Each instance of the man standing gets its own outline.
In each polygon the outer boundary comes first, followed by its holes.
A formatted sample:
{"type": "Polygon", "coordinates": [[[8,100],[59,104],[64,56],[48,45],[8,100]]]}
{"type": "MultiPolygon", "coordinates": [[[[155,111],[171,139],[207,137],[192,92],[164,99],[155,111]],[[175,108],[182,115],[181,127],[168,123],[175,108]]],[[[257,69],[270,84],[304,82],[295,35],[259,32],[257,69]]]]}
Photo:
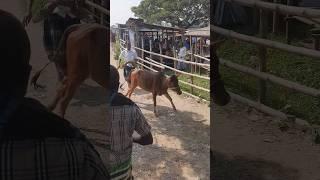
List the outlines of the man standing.
{"type": "Polygon", "coordinates": [[[116,179],[129,180],[134,179],[131,173],[132,169],[132,149],[133,143],[137,143],[141,145],[149,145],[153,143],[153,137],[151,133],[151,128],[138,106],[135,103],[118,92],[119,82],[119,73],[118,76],[113,79],[110,86],[111,91],[110,108],[110,118],[107,122],[107,155],[107,165],[106,165],[112,179],[116,179]],[[139,135],[133,136],[135,130],[139,135]]]}
{"type": "Polygon", "coordinates": [[[23,23],[26,27],[28,25],[32,18],[34,22],[40,22],[43,18],[43,41],[46,52],[49,60],[55,63],[58,76],[58,80],[61,81],[64,76],[64,72],[63,70],[65,65],[64,54],[64,49],[58,50],[59,43],[64,32],[68,27],[74,24],[80,24],[80,18],[76,16],[83,16],[87,14],[80,10],[83,5],[83,0],[30,0],[29,3],[27,14],[24,18],[23,23]],[[44,6],[41,4],[45,4],[44,6]],[[57,56],[55,60],[56,54],[57,56]]]}
{"type": "MultiPolygon", "coordinates": [[[[180,42],[179,45],[180,49],[178,55],[178,59],[183,60],[185,61],[187,53],[187,49],[186,48],[182,42],[180,42]]],[[[179,70],[180,70],[184,71],[186,68],[186,64],[183,62],[178,61],[177,68],[179,70]]]]}
{"type": "Polygon", "coordinates": [[[118,59],[118,70],[120,67],[121,63],[121,59],[123,58],[125,62],[123,66],[122,66],[124,69],[124,76],[127,81],[130,76],[131,71],[136,67],[137,58],[138,58],[136,51],[131,48],[131,43],[129,42],[127,42],[126,47],[126,49],[121,52],[118,59]]]}
{"type": "Polygon", "coordinates": [[[29,38],[22,24],[12,15],[4,11],[0,10],[0,51],[2,63],[0,67],[0,79],[1,83],[0,96],[0,172],[1,180],[29,180],[33,179],[42,180],[48,179],[57,180],[72,180],[76,179],[91,180],[104,180],[109,179],[109,175],[99,155],[92,145],[81,132],[66,120],[61,118],[50,112],[44,106],[34,99],[24,97],[28,86],[28,81],[31,69],[29,64],[31,51],[29,38]]]}

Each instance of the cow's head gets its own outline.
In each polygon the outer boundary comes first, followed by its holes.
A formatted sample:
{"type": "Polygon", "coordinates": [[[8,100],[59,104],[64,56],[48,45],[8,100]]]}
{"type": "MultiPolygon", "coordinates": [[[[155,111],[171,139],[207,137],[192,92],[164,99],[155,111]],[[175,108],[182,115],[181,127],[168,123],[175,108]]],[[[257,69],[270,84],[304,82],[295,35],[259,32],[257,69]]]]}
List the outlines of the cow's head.
{"type": "Polygon", "coordinates": [[[211,97],[214,103],[221,106],[227,105],[230,101],[230,96],[226,90],[224,86],[224,84],[220,77],[219,70],[219,59],[216,53],[216,49],[224,42],[224,40],[212,44],[211,46],[212,62],[211,60],[212,63],[211,68],[212,66],[212,71],[210,71],[211,81],[211,88],[210,86],[211,92],[211,97]]]}
{"type": "Polygon", "coordinates": [[[183,94],[182,93],[182,92],[179,85],[178,76],[180,75],[171,75],[168,79],[168,88],[172,90],[178,94],[179,95],[183,94]]]}

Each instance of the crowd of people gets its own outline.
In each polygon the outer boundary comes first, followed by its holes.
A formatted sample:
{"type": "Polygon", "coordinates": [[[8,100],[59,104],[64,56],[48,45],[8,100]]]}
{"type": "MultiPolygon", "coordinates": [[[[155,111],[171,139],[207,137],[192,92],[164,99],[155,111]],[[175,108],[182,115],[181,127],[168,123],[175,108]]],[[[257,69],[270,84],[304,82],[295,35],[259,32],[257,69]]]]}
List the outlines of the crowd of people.
{"type": "MultiPolygon", "coordinates": [[[[181,60],[186,61],[190,61],[190,56],[187,55],[191,52],[191,48],[190,44],[192,44],[193,48],[193,52],[194,54],[198,54],[204,56],[208,56],[210,53],[209,46],[210,42],[208,38],[202,38],[196,39],[196,37],[192,37],[192,40],[188,37],[182,38],[181,36],[174,39],[171,37],[165,38],[161,40],[157,39],[158,38],[153,39],[150,37],[145,35],[144,40],[144,50],[150,51],[150,42],[151,44],[151,48],[152,52],[160,54],[160,46],[162,50],[162,54],[166,55],[167,56],[174,57],[174,54],[176,54],[176,57],[181,60]]],[[[189,66],[186,63],[182,62],[177,62],[176,67],[178,70],[187,71],[189,66]]],[[[174,67],[174,60],[166,58],[163,58],[163,63],[168,66],[173,67],[174,67]]],[[[160,61],[160,57],[156,56],[152,56],[153,59],[159,62],[160,61]]],[[[150,53],[144,52],[144,57],[150,57],[150,53]]],[[[204,63],[202,59],[198,59],[200,63],[204,63]]]]}

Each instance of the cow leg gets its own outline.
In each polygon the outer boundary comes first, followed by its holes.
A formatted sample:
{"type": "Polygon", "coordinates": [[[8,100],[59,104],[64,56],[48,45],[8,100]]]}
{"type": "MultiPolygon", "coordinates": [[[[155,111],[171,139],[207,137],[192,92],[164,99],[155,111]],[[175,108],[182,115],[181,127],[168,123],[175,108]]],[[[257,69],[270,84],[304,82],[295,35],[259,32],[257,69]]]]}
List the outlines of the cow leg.
{"type": "Polygon", "coordinates": [[[128,94],[130,100],[131,96],[135,89],[138,85],[138,81],[136,80],[132,80],[130,86],[130,87],[126,95],[127,96],[128,94]]]}
{"type": "Polygon", "coordinates": [[[70,84],[69,82],[66,88],[66,91],[60,103],[60,113],[61,117],[65,118],[64,117],[66,112],[67,107],[69,104],[75,93],[77,88],[79,87],[82,81],[77,82],[73,81],[72,83],[70,80],[70,84]]]}
{"type": "Polygon", "coordinates": [[[164,94],[166,98],[170,101],[171,104],[173,109],[175,110],[173,111],[177,111],[175,106],[172,100],[172,99],[168,93],[166,93],[164,94]]]}
{"type": "Polygon", "coordinates": [[[66,80],[64,80],[61,85],[57,91],[57,93],[52,103],[48,105],[47,109],[48,108],[51,111],[53,111],[56,107],[59,101],[64,95],[66,91],[66,80]]]}
{"type": "Polygon", "coordinates": [[[134,83],[136,84],[132,84],[131,90],[129,94],[129,99],[130,99],[132,94],[138,85],[139,84],[134,83]]]}
{"type": "Polygon", "coordinates": [[[151,94],[153,95],[154,108],[154,112],[155,116],[159,116],[158,115],[156,107],[156,95],[157,97],[156,93],[151,94]]]}

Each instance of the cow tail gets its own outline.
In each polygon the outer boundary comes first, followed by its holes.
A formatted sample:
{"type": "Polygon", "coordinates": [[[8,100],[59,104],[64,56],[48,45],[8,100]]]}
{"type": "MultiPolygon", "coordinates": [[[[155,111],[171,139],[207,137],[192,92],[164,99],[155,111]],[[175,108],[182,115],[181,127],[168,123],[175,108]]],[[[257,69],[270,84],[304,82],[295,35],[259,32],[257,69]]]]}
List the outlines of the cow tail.
{"type": "Polygon", "coordinates": [[[34,76],[31,78],[30,85],[31,85],[35,88],[34,89],[40,88],[44,88],[45,87],[39,84],[37,84],[37,82],[42,72],[48,65],[52,63],[52,61],[51,61],[47,63],[43,68],[36,72],[34,76]]]}

